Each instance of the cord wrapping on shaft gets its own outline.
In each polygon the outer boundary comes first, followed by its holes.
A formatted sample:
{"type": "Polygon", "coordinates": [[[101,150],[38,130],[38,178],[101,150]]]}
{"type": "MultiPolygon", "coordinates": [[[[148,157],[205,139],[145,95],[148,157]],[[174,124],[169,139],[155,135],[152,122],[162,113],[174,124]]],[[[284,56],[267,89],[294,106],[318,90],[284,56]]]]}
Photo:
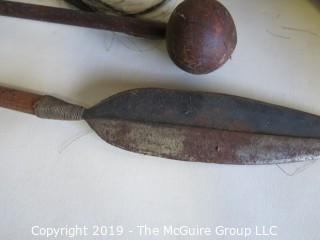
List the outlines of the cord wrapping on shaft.
{"type": "Polygon", "coordinates": [[[35,103],[34,107],[35,115],[41,118],[49,119],[62,120],[82,120],[82,116],[85,109],[85,108],[82,107],[78,105],[71,104],[51,96],[43,96],[40,100],[35,103]]]}

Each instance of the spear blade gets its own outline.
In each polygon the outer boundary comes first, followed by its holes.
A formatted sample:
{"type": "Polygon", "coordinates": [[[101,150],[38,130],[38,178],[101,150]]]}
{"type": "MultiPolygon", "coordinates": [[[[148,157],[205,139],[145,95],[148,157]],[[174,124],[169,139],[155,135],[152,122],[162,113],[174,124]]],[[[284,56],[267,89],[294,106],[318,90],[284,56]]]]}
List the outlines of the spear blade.
{"type": "Polygon", "coordinates": [[[193,92],[162,89],[136,89],[113,95],[90,109],[85,110],[83,117],[102,139],[113,145],[129,151],[161,157],[186,161],[228,164],[256,165],[265,164],[277,164],[318,159],[320,151],[320,134],[320,120],[317,116],[299,111],[239,97],[215,93],[193,92]]]}
{"type": "Polygon", "coordinates": [[[110,97],[93,107],[85,111],[84,116],[85,119],[109,118],[151,123],[158,123],[224,130],[254,133],[261,134],[287,136],[309,138],[320,138],[320,117],[315,115],[304,112],[240,97],[216,93],[171,90],[146,88],[147,89],[137,89],[119,93],[110,97]]]}
{"type": "Polygon", "coordinates": [[[248,133],[184,126],[177,126],[166,124],[154,124],[116,119],[108,119],[92,119],[86,120],[89,124],[103,140],[117,147],[133,152],[177,160],[181,160],[195,162],[242,165],[256,165],[277,164],[297,162],[319,159],[320,153],[320,141],[316,139],[289,137],[248,133]]]}

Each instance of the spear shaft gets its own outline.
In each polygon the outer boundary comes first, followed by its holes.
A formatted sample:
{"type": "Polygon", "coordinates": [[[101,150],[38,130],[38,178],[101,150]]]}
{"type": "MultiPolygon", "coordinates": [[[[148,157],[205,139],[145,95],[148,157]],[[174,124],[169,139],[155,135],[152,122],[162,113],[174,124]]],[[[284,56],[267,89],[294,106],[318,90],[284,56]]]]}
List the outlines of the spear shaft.
{"type": "Polygon", "coordinates": [[[2,87],[0,87],[0,106],[6,108],[26,113],[33,114],[34,114],[34,106],[36,102],[40,100],[41,96],[42,95],[39,95],[23,91],[8,88],[2,87]]]}

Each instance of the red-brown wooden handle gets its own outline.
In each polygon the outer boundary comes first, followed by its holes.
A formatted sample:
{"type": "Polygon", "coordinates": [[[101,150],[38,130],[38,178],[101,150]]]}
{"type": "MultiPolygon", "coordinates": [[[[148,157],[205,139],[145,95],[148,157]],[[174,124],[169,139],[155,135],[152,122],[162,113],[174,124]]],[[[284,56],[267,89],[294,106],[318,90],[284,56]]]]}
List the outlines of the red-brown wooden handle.
{"type": "Polygon", "coordinates": [[[125,33],[130,35],[154,39],[165,38],[166,34],[166,24],[164,23],[129,17],[121,16],[115,16],[89,12],[79,11],[67,9],[31,4],[27,3],[15,2],[0,0],[0,15],[14,17],[58,23],[91,28],[108,30],[112,31],[125,33]]]}
{"type": "Polygon", "coordinates": [[[23,91],[2,87],[0,87],[0,107],[2,107],[14,110],[31,114],[34,114],[34,106],[37,101],[39,101],[42,96],[40,95],[35,94],[23,91]]]}

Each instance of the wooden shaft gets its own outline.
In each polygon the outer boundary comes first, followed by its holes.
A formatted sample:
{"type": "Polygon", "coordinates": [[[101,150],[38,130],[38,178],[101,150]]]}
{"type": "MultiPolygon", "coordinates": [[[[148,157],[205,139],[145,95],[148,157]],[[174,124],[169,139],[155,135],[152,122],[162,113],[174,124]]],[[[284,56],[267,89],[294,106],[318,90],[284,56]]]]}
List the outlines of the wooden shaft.
{"type": "Polygon", "coordinates": [[[165,38],[166,32],[166,23],[151,21],[129,17],[107,15],[100,13],[94,13],[74,10],[52,7],[30,4],[5,1],[0,1],[0,15],[35,20],[71,25],[91,28],[108,30],[112,31],[125,33],[131,35],[141,37],[154,39],[165,38]]]}
{"type": "Polygon", "coordinates": [[[34,114],[34,106],[37,101],[39,101],[42,96],[40,95],[30,93],[22,91],[7,88],[3,87],[0,87],[0,107],[2,107],[14,110],[31,114],[34,114]]]}

